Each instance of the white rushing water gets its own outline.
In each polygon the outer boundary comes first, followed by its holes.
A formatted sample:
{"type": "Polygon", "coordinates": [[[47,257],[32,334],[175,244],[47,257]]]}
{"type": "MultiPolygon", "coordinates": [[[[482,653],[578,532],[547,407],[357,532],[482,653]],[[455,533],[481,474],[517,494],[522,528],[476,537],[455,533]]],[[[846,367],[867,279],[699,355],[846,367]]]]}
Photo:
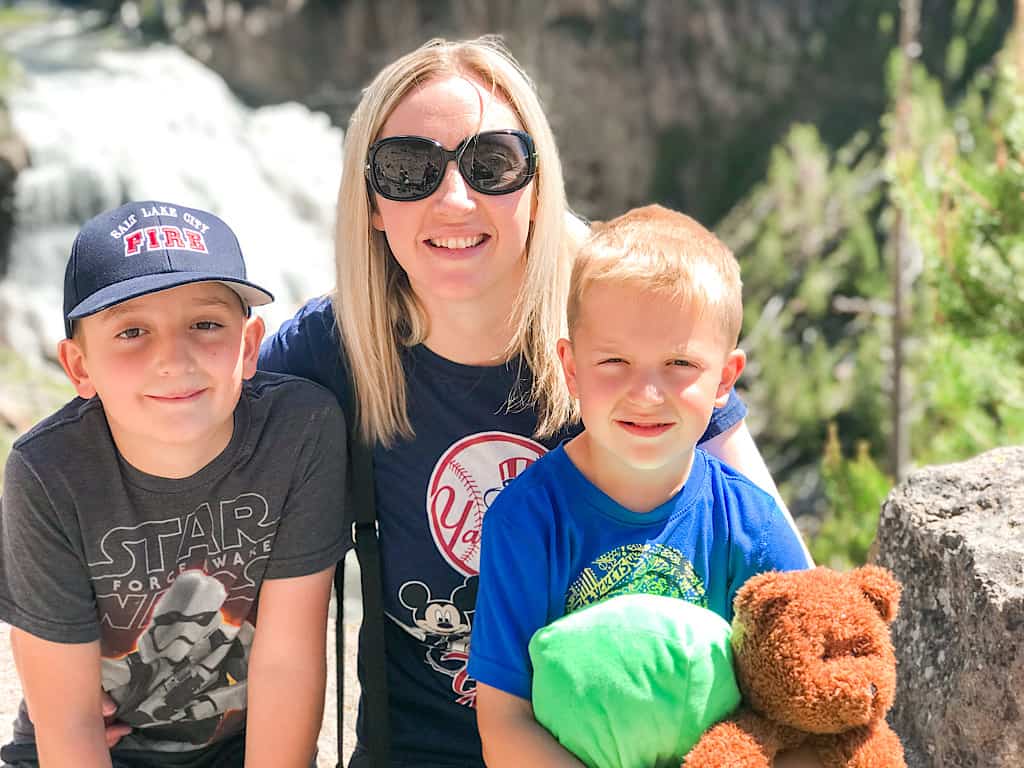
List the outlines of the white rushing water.
{"type": "Polygon", "coordinates": [[[231,225],[241,242],[250,278],[275,293],[276,303],[259,311],[272,331],[306,299],[333,287],[332,244],[335,196],[341,165],[341,130],[331,126],[327,117],[294,103],[250,110],[239,102],[216,74],[173,46],[130,44],[108,32],[86,30],[88,17],[75,15],[8,36],[2,43],[21,70],[8,99],[15,130],[27,142],[32,165],[18,176],[15,193],[16,217],[8,273],[0,283],[0,340],[26,357],[50,357],[64,330],[61,313],[64,264],[77,229],[88,217],[132,199],[164,200],[214,211],[231,225]]]}

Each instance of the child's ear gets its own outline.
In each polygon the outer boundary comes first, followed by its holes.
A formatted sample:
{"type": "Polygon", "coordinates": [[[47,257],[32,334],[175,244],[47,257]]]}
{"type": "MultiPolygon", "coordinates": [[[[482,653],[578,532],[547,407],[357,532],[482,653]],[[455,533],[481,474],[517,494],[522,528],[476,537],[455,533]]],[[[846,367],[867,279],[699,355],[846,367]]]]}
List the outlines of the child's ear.
{"type": "Polygon", "coordinates": [[[571,341],[566,338],[560,338],[557,344],[557,351],[562,367],[565,380],[570,393],[573,398],[578,398],[578,392],[576,374],[576,360],[575,362],[571,341]]]}
{"type": "Polygon", "coordinates": [[[255,315],[247,319],[243,332],[242,367],[242,373],[243,379],[251,379],[256,372],[260,347],[265,331],[265,326],[261,317],[255,315]]]}
{"type": "Polygon", "coordinates": [[[58,345],[58,358],[64,371],[74,387],[78,395],[84,399],[89,399],[96,395],[96,389],[92,382],[87,369],[85,352],[79,342],[74,339],[62,339],[58,345]]]}
{"type": "Polygon", "coordinates": [[[715,402],[715,407],[724,407],[728,400],[730,392],[745,367],[746,359],[744,350],[736,348],[728,355],[722,369],[719,384],[717,390],[715,402]]]}

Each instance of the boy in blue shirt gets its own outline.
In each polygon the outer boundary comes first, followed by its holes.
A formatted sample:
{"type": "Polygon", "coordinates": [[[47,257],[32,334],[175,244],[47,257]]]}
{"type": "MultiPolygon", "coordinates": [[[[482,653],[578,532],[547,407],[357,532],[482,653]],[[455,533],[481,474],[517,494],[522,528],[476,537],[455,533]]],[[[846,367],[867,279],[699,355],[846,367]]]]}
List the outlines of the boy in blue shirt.
{"type": "Polygon", "coordinates": [[[484,518],[479,592],[468,673],[478,681],[478,719],[487,765],[580,766],[579,762],[534,720],[530,701],[532,672],[527,646],[535,631],[563,615],[618,594],[643,592],[681,598],[731,619],[733,595],[750,576],[763,571],[801,569],[811,565],[797,533],[771,497],[741,475],[695,447],[716,405],[724,404],[746,361],[736,345],[742,322],[741,284],[738,264],[726,246],[694,220],[656,205],[631,211],[595,230],[573,267],[568,308],[569,339],[559,340],[559,352],[569,390],[578,399],[585,430],[532,465],[499,496],[484,518]]]}

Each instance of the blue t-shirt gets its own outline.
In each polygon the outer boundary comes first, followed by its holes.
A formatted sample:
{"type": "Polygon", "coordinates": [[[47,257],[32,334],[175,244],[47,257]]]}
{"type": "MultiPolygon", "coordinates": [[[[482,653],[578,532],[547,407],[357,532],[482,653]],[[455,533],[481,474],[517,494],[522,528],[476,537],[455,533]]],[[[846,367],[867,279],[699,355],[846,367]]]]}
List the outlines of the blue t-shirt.
{"type": "MultiPolygon", "coordinates": [[[[381,545],[384,608],[388,618],[386,636],[393,761],[409,761],[420,767],[483,765],[475,714],[475,683],[466,670],[479,573],[479,542],[484,514],[506,484],[558,443],[580,431],[577,425],[542,441],[532,437],[538,420],[532,408],[509,412],[508,397],[518,383],[521,392],[530,392],[529,371],[517,361],[486,367],[459,365],[437,355],[422,344],[401,351],[401,359],[407,383],[407,407],[415,438],[374,449],[374,481],[381,545]]],[[[264,342],[260,355],[260,368],[306,377],[332,390],[344,408],[348,401],[346,363],[339,350],[339,335],[329,297],[312,300],[264,342]]],[[[743,418],[747,409],[735,395],[723,409],[715,412],[705,439],[726,430],[743,418]]],[[[366,743],[362,713],[356,726],[361,743],[366,743]]]]}
{"type": "Polygon", "coordinates": [[[810,567],[798,534],[772,498],[735,470],[697,448],[688,480],[675,496],[650,512],[639,514],[625,508],[595,486],[577,469],[561,445],[532,466],[491,506],[483,527],[483,556],[469,673],[487,685],[530,700],[532,672],[527,646],[535,631],[567,613],[621,593],[650,593],[679,598],[709,609],[731,622],[734,594],[750,576],[769,570],[794,570],[810,567]]]}

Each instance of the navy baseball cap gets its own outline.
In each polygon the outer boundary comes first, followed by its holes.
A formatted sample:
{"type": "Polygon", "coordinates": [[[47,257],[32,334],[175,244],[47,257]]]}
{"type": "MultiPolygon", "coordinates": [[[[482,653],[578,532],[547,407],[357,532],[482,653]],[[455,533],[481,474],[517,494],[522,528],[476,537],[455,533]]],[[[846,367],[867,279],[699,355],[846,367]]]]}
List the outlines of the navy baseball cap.
{"type": "Polygon", "coordinates": [[[91,315],[128,300],[151,293],[195,282],[218,281],[235,291],[247,307],[266,304],[274,301],[271,293],[247,280],[243,256],[236,235],[220,218],[206,211],[158,201],[131,202],[96,216],[85,223],[75,239],[65,273],[64,292],[64,313],[66,336],[72,337],[72,320],[91,315]]]}

